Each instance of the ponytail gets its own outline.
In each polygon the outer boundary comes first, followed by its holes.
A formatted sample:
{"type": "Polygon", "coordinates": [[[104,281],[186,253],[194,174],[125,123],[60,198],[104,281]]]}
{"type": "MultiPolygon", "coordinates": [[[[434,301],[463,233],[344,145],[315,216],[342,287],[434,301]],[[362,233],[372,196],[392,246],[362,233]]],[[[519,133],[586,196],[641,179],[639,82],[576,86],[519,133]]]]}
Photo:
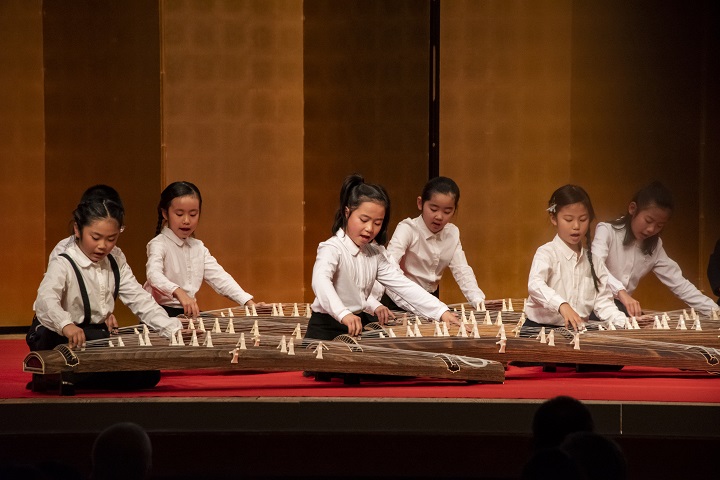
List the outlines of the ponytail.
{"type": "Polygon", "coordinates": [[[351,213],[359,207],[361,203],[369,201],[384,206],[385,210],[385,214],[382,225],[375,239],[378,244],[384,245],[387,240],[387,228],[389,223],[390,213],[390,200],[388,194],[382,186],[375,184],[366,184],[363,177],[358,174],[352,174],[345,178],[340,191],[339,202],[339,206],[335,214],[332,229],[332,234],[336,233],[339,228],[346,230],[347,226],[347,219],[351,213]]]}
{"type": "Polygon", "coordinates": [[[598,292],[599,290],[598,284],[599,280],[595,270],[594,265],[592,254],[592,241],[590,231],[590,227],[586,233],[587,250],[587,254],[591,269],[591,273],[593,280],[595,291],[598,292]]]}
{"type": "MultiPolygon", "coordinates": [[[[658,181],[654,181],[641,189],[631,198],[631,203],[635,203],[637,209],[635,215],[642,211],[654,205],[671,213],[674,209],[674,201],[670,190],[658,181]]],[[[620,230],[625,229],[625,234],[622,245],[627,246],[633,244],[636,240],[632,230],[631,224],[634,217],[628,211],[626,214],[617,219],[610,222],[616,230],[620,230]]],[[[641,242],[640,247],[642,252],[646,255],[652,255],[656,249],[659,239],[659,232],[641,242]]]]}
{"type": "Polygon", "coordinates": [[[158,221],[157,223],[155,235],[157,236],[162,230],[164,219],[163,214],[162,216],[162,212],[159,207],[158,210],[158,221]]]}
{"type": "Polygon", "coordinates": [[[332,230],[332,235],[341,227],[344,231],[347,226],[347,218],[345,214],[345,208],[351,206],[351,194],[356,187],[364,183],[364,178],[358,174],[352,174],[345,178],[341,187],[339,199],[339,206],[335,214],[332,230]]]}

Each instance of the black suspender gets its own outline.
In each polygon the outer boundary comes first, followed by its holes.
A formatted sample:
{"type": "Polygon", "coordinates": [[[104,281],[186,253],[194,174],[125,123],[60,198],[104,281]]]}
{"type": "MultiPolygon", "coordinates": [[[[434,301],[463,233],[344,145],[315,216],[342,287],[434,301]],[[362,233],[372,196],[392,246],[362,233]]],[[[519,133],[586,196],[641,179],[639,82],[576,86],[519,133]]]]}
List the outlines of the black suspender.
{"type": "MultiPolygon", "coordinates": [[[[83,327],[90,325],[91,321],[91,312],[90,303],[86,287],[80,271],[76,264],[67,253],[61,253],[59,256],[66,258],[70,263],[77,277],[84,308],[84,320],[80,326],[83,327]]],[[[120,280],[119,269],[116,261],[112,255],[108,254],[108,259],[111,265],[115,281],[114,299],[118,298],[120,280]]]]}
{"type": "Polygon", "coordinates": [[[113,296],[116,301],[119,293],[120,277],[119,268],[117,262],[111,254],[108,254],[107,257],[111,265],[112,270],[114,275],[115,283],[115,288],[113,296]]]}

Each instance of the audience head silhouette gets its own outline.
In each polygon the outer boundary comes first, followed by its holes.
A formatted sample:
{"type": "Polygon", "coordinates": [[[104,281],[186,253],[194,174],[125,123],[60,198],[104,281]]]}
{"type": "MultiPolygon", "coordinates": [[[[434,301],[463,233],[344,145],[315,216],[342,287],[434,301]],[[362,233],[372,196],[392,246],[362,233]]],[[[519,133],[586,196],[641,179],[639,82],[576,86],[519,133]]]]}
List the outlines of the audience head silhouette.
{"type": "Polygon", "coordinates": [[[537,450],[559,446],[568,434],[575,432],[591,432],[595,429],[591,413],[583,403],[578,400],[568,396],[558,396],[547,401],[540,406],[534,415],[532,427],[534,448],[537,450]]]}
{"type": "Polygon", "coordinates": [[[150,440],[144,429],[135,423],[118,423],[109,427],[99,434],[94,443],[92,453],[93,472],[91,476],[92,480],[126,479],[143,479],[148,478],[151,466],[152,448],[150,440]]]}
{"type": "Polygon", "coordinates": [[[521,480],[577,480],[583,477],[581,472],[575,462],[567,453],[556,447],[536,451],[530,459],[525,465],[522,471],[521,480]]]}
{"type": "Polygon", "coordinates": [[[599,434],[585,431],[569,434],[560,446],[575,462],[586,480],[625,480],[627,476],[627,467],[624,455],[619,446],[612,440],[599,434]]]}

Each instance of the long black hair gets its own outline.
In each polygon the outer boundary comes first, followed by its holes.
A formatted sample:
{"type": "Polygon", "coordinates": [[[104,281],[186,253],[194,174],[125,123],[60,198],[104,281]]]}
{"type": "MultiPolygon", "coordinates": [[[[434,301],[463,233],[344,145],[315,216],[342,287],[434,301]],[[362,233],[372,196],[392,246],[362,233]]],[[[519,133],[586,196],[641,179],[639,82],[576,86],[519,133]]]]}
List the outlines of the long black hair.
{"type": "MultiPolygon", "coordinates": [[[[117,191],[112,187],[102,184],[98,184],[92,186],[85,190],[80,199],[80,203],[88,202],[94,199],[100,199],[101,201],[105,199],[113,201],[124,209],[122,201],[117,191]]],[[[73,218],[69,223],[69,232],[73,235],[73,226],[76,222],[73,213],[73,218]]]]}
{"type": "Polygon", "coordinates": [[[161,232],[164,220],[163,211],[167,212],[171,204],[172,200],[179,197],[188,196],[196,197],[198,199],[200,211],[202,207],[202,198],[198,188],[192,183],[184,181],[178,181],[170,184],[162,191],[159,204],[157,208],[158,214],[158,221],[155,235],[157,235],[161,232]]]}
{"type": "Polygon", "coordinates": [[[98,184],[90,187],[84,192],[79,202],[87,201],[96,198],[112,200],[113,201],[122,207],[123,205],[122,201],[118,193],[114,188],[107,185],[102,184],[98,184]]]}
{"type": "Polygon", "coordinates": [[[124,226],[124,209],[122,204],[110,199],[99,196],[93,196],[81,201],[73,213],[73,221],[80,235],[84,228],[97,220],[108,219],[114,219],[118,224],[118,228],[122,229],[124,226]]]}
{"type": "MultiPolygon", "coordinates": [[[[671,191],[658,181],[654,181],[640,189],[633,197],[631,201],[636,204],[636,216],[643,210],[655,206],[668,210],[671,214],[674,209],[674,203],[671,191]]],[[[626,246],[631,244],[636,240],[631,227],[631,223],[634,217],[629,211],[626,214],[615,220],[610,222],[613,227],[618,230],[625,229],[625,236],[622,244],[626,246]]],[[[640,246],[642,252],[646,255],[651,255],[657,246],[660,232],[643,240],[640,246]]]]}
{"type": "Polygon", "coordinates": [[[378,244],[384,245],[387,240],[387,231],[390,215],[390,200],[388,194],[382,186],[375,184],[367,184],[362,176],[358,174],[354,174],[345,178],[340,193],[340,199],[339,206],[335,214],[334,222],[332,228],[332,233],[335,234],[339,228],[346,230],[347,226],[347,220],[346,209],[351,213],[359,207],[361,203],[369,201],[379,204],[385,207],[385,214],[382,225],[375,239],[378,244]]]}
{"type": "Polygon", "coordinates": [[[454,197],[455,203],[455,208],[457,208],[460,198],[460,190],[455,181],[447,177],[438,176],[428,181],[424,187],[421,194],[421,199],[423,204],[431,199],[434,193],[445,194],[454,197]]]}
{"type": "MultiPolygon", "coordinates": [[[[557,218],[557,213],[565,206],[577,203],[582,203],[587,209],[589,216],[589,224],[595,219],[594,209],[588,194],[582,187],[575,185],[566,185],[557,189],[552,195],[548,203],[548,211],[553,217],[557,218]]],[[[591,230],[589,227],[586,233],[587,255],[590,264],[593,281],[596,292],[599,290],[598,284],[599,280],[595,271],[594,266],[591,248],[592,243],[591,238],[591,230]]]]}

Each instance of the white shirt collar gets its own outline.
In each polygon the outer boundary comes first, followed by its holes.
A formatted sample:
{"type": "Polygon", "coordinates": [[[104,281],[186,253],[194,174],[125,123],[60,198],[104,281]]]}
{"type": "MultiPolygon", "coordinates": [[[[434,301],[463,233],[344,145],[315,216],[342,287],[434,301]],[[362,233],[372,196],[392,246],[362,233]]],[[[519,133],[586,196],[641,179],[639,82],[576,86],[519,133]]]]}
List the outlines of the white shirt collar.
{"type": "Polygon", "coordinates": [[[341,227],[336,233],[336,235],[342,243],[352,256],[356,256],[360,253],[360,249],[352,240],[348,235],[347,236],[341,227]]]}
{"type": "Polygon", "coordinates": [[[81,249],[77,243],[78,242],[74,242],[66,251],[73,259],[79,268],[87,268],[93,265],[97,265],[102,266],[109,260],[105,257],[98,262],[92,262],[85,254],[81,249]]]}
{"type": "Polygon", "coordinates": [[[88,258],[80,248],[76,240],[67,250],[77,265],[81,268],[86,268],[90,266],[93,262],[88,258]]]}
{"type": "Polygon", "coordinates": [[[177,245],[181,247],[188,241],[186,240],[180,239],[169,227],[165,226],[162,230],[161,233],[171,240],[177,245]]]}
{"type": "Polygon", "coordinates": [[[440,237],[444,231],[444,229],[439,232],[435,233],[430,231],[421,215],[414,219],[417,226],[423,238],[427,240],[434,237],[440,237]]]}
{"type": "Polygon", "coordinates": [[[584,254],[584,249],[582,246],[579,255],[573,250],[556,234],[552,242],[557,250],[568,260],[575,258],[579,261],[584,254]]]}

